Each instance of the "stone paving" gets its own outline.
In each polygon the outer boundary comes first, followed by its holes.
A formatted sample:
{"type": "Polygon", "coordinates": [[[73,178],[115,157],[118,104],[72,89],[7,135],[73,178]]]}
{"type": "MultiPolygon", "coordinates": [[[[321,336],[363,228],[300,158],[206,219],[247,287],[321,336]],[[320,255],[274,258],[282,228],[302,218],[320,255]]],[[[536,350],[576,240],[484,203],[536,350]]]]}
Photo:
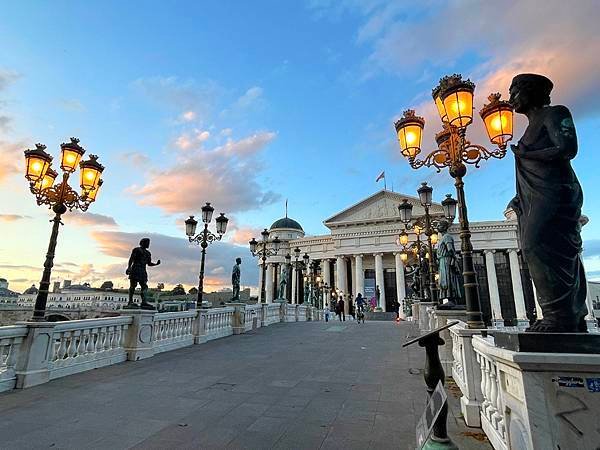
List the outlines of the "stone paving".
{"type": "MultiPolygon", "coordinates": [[[[415,449],[415,426],[424,408],[426,395],[421,371],[424,361],[424,351],[417,347],[402,350],[400,343],[415,332],[413,324],[391,322],[343,323],[331,321],[278,324],[252,332],[162,354],[142,361],[125,363],[67,377],[33,388],[0,394],[0,449],[70,448],[77,449],[272,449],[415,449]]],[[[458,400],[450,393],[452,413],[448,420],[451,436],[460,448],[490,449],[489,444],[479,441],[481,430],[467,429],[456,415],[458,400]]]]}

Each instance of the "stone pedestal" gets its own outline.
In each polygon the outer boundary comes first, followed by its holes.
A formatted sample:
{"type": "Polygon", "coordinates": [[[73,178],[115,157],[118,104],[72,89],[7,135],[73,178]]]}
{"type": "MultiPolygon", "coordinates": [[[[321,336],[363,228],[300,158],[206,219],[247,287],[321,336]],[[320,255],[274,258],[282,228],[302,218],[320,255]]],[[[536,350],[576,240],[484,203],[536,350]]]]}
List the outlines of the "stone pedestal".
{"type": "Polygon", "coordinates": [[[124,348],[127,353],[127,359],[131,361],[136,361],[154,356],[153,342],[154,330],[154,316],[157,312],[150,310],[132,310],[127,310],[127,315],[132,315],[133,321],[127,331],[124,348]]]}
{"type": "Polygon", "coordinates": [[[50,378],[49,361],[54,344],[53,339],[53,331],[56,323],[50,322],[18,322],[17,325],[26,325],[28,328],[28,332],[21,345],[21,350],[18,359],[15,372],[16,378],[16,389],[22,389],[27,388],[48,382],[50,378]]]}
{"type": "MultiPolygon", "coordinates": [[[[481,415],[482,427],[492,442],[501,440],[504,448],[517,449],[596,449],[600,440],[600,430],[598,419],[600,408],[600,354],[532,352],[519,352],[497,347],[491,338],[474,337],[473,343],[486,377],[482,385],[485,389],[481,415]]],[[[499,448],[500,442],[496,442],[494,448],[499,448]]]]}
{"type": "Polygon", "coordinates": [[[202,344],[207,342],[206,329],[206,317],[204,313],[210,308],[200,308],[194,321],[193,331],[194,339],[194,344],[202,344]]]}
{"type": "Polygon", "coordinates": [[[234,308],[232,322],[233,334],[236,335],[245,333],[245,303],[235,303],[231,302],[226,305],[234,308]]]}

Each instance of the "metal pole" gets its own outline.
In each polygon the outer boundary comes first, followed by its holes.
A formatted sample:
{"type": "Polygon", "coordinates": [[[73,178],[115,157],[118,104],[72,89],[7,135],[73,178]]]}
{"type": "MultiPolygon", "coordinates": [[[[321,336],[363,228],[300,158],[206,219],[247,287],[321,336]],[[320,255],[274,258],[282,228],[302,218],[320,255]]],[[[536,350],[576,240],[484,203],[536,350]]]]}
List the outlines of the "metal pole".
{"type": "Polygon", "coordinates": [[[61,215],[66,212],[67,208],[61,203],[54,205],[53,210],[56,216],[52,219],[53,225],[51,235],[44,265],[44,269],[33,312],[32,321],[44,321],[45,317],[46,307],[50,284],[51,274],[59,230],[61,215]]]}
{"type": "Polygon", "coordinates": [[[203,284],[205,264],[205,259],[206,249],[208,245],[207,240],[208,229],[208,225],[209,224],[205,223],[204,228],[203,235],[201,243],[202,252],[201,261],[201,265],[199,279],[197,306],[198,309],[202,307],[203,295],[203,284]]]}
{"type": "Polygon", "coordinates": [[[425,205],[426,234],[427,238],[429,254],[430,255],[429,262],[429,285],[430,289],[431,301],[437,303],[439,302],[439,290],[435,278],[436,267],[435,260],[433,252],[433,246],[431,238],[432,231],[431,222],[431,217],[429,213],[429,207],[425,205]]]}
{"type": "Polygon", "coordinates": [[[474,267],[472,254],[473,250],[471,239],[464,188],[463,178],[466,174],[466,167],[461,162],[450,168],[450,174],[454,177],[457,196],[460,228],[461,248],[463,271],[463,277],[465,293],[467,320],[468,327],[475,329],[486,328],[482,318],[477,279],[474,267]]]}
{"type": "Polygon", "coordinates": [[[266,303],[265,279],[266,277],[266,256],[263,251],[262,262],[262,270],[261,291],[261,297],[262,303],[266,303]]]}

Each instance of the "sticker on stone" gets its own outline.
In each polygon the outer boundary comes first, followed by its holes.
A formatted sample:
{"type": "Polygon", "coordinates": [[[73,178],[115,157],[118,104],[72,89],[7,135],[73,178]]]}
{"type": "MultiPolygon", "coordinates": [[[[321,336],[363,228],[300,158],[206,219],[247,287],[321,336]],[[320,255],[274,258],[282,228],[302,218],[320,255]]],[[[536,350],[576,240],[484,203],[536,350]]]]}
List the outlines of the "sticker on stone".
{"type": "Polygon", "coordinates": [[[600,392],[600,378],[586,378],[586,382],[588,390],[591,392],[600,392]]]}
{"type": "Polygon", "coordinates": [[[579,387],[583,388],[584,386],[584,382],[583,378],[577,377],[558,377],[558,378],[551,380],[558,382],[558,385],[562,387],[567,387],[571,388],[576,387],[580,388],[579,387]]]}

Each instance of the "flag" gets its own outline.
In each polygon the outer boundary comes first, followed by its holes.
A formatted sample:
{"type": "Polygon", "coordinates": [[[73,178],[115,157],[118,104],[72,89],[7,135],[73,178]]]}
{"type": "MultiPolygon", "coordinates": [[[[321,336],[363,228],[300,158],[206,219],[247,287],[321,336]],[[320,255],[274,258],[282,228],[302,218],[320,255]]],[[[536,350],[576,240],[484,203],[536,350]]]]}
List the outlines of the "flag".
{"type": "Polygon", "coordinates": [[[386,180],[385,179],[385,171],[382,171],[380,175],[376,178],[376,182],[380,181],[382,179],[386,180]]]}

